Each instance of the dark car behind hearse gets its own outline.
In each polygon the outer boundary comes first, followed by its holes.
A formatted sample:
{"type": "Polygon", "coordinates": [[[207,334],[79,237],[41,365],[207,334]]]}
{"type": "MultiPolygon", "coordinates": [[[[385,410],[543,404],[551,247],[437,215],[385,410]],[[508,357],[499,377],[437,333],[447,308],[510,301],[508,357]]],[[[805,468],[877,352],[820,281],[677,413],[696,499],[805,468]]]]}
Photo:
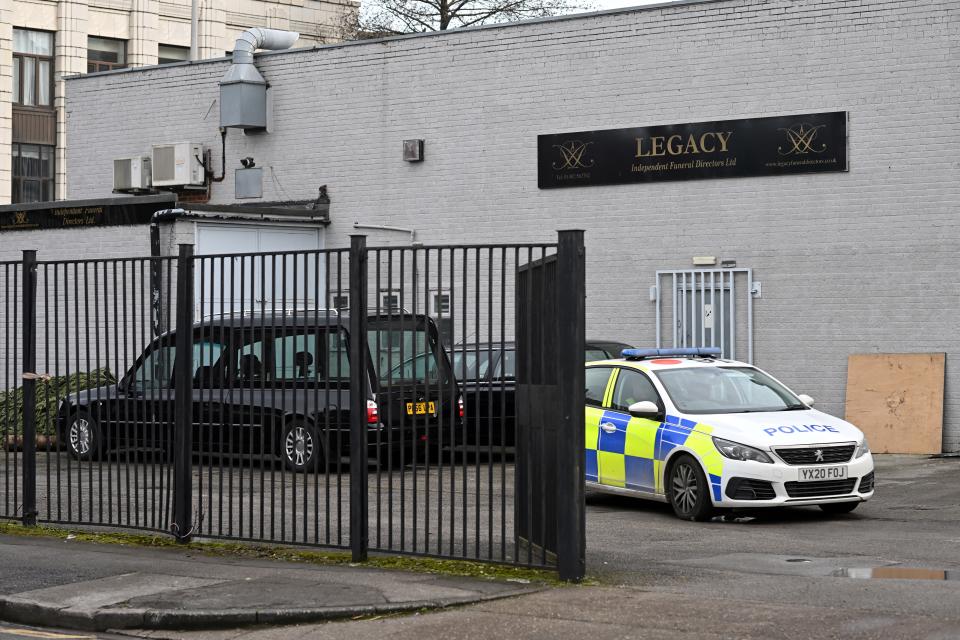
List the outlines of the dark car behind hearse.
{"type": "MultiPolygon", "coordinates": [[[[514,447],[516,422],[516,365],[517,351],[515,342],[490,342],[486,343],[462,344],[453,347],[453,373],[460,382],[466,407],[465,429],[467,444],[479,447],[514,447]]],[[[632,348],[629,344],[615,341],[588,339],[585,344],[584,362],[620,357],[622,350],[632,348]]]]}

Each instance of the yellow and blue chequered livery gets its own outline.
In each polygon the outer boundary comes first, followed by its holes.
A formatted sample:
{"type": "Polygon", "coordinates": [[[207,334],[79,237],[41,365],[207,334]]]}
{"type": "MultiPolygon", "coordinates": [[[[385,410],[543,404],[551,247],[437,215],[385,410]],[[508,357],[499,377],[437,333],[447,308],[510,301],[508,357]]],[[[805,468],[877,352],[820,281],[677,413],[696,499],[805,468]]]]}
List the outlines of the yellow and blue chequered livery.
{"type": "Polygon", "coordinates": [[[669,502],[679,517],[692,520],[708,520],[716,510],[794,505],[817,505],[829,513],[847,513],[874,494],[873,462],[863,433],[847,422],[814,409],[810,397],[795,394],[773,378],[750,364],[723,359],[715,349],[626,350],[622,359],[588,362],[587,403],[585,410],[585,475],[591,489],[669,502]]]}
{"type": "Polygon", "coordinates": [[[717,501],[721,500],[723,458],[717,451],[711,439],[712,427],[671,415],[666,415],[663,422],[631,417],[619,412],[590,407],[586,408],[585,456],[586,480],[622,488],[660,494],[664,493],[663,480],[664,464],[676,447],[681,446],[697,454],[707,471],[713,497],[717,501]],[[612,424],[617,428],[610,433],[601,429],[600,424],[612,424]]]}

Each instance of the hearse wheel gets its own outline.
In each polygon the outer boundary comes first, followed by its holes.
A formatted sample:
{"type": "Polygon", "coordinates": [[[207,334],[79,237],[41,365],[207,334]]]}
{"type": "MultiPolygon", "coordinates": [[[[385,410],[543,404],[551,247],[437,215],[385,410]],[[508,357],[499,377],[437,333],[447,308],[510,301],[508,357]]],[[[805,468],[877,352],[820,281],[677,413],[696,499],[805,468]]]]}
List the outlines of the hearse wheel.
{"type": "Polygon", "coordinates": [[[281,444],[281,456],[287,469],[291,471],[316,471],[323,456],[323,448],[317,433],[313,427],[300,420],[292,420],[286,424],[282,433],[281,444]]]}
{"type": "Polygon", "coordinates": [[[101,430],[99,424],[87,410],[77,409],[69,417],[66,430],[67,445],[72,456],[79,461],[90,461],[99,460],[103,452],[103,442],[101,430]]]}

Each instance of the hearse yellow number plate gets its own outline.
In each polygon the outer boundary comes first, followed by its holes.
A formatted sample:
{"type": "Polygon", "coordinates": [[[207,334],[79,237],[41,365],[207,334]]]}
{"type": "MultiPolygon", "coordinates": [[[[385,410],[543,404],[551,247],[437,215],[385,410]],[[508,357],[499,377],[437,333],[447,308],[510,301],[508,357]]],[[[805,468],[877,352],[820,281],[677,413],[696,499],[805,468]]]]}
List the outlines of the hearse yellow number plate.
{"type": "Polygon", "coordinates": [[[406,405],[406,413],[409,415],[424,415],[429,414],[434,415],[436,412],[435,402],[419,402],[415,403],[409,402],[406,405]]]}

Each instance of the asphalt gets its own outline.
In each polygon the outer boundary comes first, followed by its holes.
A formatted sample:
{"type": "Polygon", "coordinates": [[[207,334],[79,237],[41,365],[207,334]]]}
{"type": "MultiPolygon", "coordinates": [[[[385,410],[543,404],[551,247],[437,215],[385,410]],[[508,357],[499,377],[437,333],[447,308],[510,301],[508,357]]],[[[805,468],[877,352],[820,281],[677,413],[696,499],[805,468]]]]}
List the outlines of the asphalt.
{"type": "MultiPolygon", "coordinates": [[[[384,610],[361,618],[251,625],[218,629],[125,629],[121,633],[159,640],[288,640],[292,638],[380,640],[523,638],[564,639],[701,638],[746,639],[935,640],[960,639],[960,486],[957,482],[960,459],[911,456],[877,456],[877,496],[847,516],[829,516],[814,508],[783,509],[729,521],[693,523],[676,520],[665,505],[609,496],[591,495],[587,507],[587,567],[597,585],[545,589],[514,598],[501,598],[426,612],[384,610]]],[[[76,563],[48,553],[50,546],[77,549],[68,543],[0,540],[17,548],[0,547],[0,595],[89,582],[111,574],[110,558],[76,563]]],[[[0,624],[0,637],[36,637],[34,630],[0,624]]],[[[195,565],[188,577],[208,579],[202,559],[189,558],[195,565]]],[[[35,618],[29,622],[80,630],[77,625],[35,618]]],[[[104,555],[141,554],[142,550],[109,548],[104,555]]],[[[309,592],[303,589],[292,596],[301,599],[309,592]]],[[[98,638],[113,638],[109,633],[94,632],[98,638]]],[[[194,588],[193,594],[216,586],[194,588]]],[[[368,571],[347,567],[341,571],[368,571]]]]}
{"type": "Polygon", "coordinates": [[[126,629],[202,629],[315,622],[450,607],[529,593],[538,589],[534,584],[375,569],[361,566],[322,566],[281,561],[212,557],[182,550],[138,548],[85,543],[68,540],[0,536],[0,619],[11,622],[94,631],[126,629]]]}

